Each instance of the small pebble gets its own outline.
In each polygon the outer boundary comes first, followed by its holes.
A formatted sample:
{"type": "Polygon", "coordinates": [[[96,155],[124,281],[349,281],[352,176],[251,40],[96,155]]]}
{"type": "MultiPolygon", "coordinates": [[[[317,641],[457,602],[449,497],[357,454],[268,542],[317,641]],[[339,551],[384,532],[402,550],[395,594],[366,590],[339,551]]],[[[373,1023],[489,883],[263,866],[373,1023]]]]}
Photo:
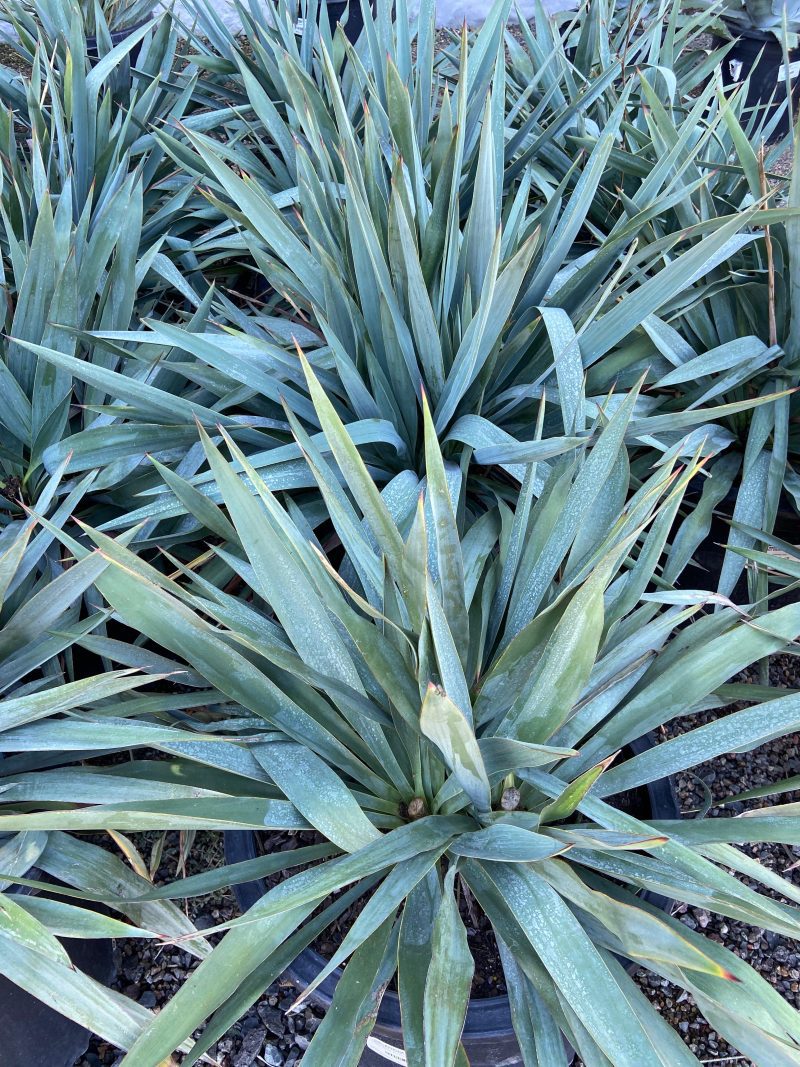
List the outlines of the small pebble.
{"type": "Polygon", "coordinates": [[[284,1063],[284,1058],[278,1048],[275,1044],[267,1044],[262,1051],[262,1058],[269,1067],[281,1067],[284,1063]]]}

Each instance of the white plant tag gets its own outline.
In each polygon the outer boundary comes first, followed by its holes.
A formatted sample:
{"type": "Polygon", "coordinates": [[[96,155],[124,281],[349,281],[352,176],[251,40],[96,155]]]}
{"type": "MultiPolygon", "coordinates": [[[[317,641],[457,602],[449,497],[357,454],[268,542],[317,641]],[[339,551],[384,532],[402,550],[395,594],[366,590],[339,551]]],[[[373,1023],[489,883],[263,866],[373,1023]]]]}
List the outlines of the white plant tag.
{"type": "Polygon", "coordinates": [[[793,80],[797,78],[800,73],[800,61],[797,61],[790,64],[788,68],[788,78],[786,72],[786,66],[782,64],[778,71],[777,78],[777,82],[785,82],[790,78],[793,80]]]}
{"type": "Polygon", "coordinates": [[[401,1067],[407,1067],[407,1058],[404,1051],[378,1039],[370,1035],[367,1039],[367,1047],[374,1052],[391,1063],[401,1065],[401,1067]]]}

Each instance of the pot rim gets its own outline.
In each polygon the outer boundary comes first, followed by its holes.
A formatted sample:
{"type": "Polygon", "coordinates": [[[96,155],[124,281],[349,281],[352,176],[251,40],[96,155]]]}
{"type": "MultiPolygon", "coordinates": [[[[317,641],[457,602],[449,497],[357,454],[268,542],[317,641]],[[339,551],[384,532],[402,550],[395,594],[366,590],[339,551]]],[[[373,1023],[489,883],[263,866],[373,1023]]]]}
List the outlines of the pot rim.
{"type": "MultiPolygon", "coordinates": [[[[781,41],[776,32],[768,28],[761,29],[733,18],[727,17],[723,14],[720,19],[731,33],[734,38],[743,38],[769,44],[773,43],[782,50],[781,41]]],[[[790,49],[790,54],[796,50],[790,49]]]]}
{"type": "MultiPolygon", "coordinates": [[[[132,25],[116,30],[110,32],[110,37],[113,45],[119,44],[138,30],[152,22],[159,20],[167,13],[164,9],[160,12],[154,12],[154,17],[145,19],[132,25]]],[[[98,41],[97,35],[87,35],[86,40],[87,48],[97,47],[98,41]]]]}

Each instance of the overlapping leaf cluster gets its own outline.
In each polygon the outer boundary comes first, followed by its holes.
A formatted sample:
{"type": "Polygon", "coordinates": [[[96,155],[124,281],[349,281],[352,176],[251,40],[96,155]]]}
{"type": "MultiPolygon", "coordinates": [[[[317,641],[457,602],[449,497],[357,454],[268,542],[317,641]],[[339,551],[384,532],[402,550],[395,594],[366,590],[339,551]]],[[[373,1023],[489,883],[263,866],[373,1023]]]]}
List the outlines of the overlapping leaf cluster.
{"type": "Polygon", "coordinates": [[[3,357],[0,664],[0,878],[5,885],[0,916],[6,974],[39,997],[58,987],[60,1008],[127,1051],[124,1064],[153,1067],[180,1047],[194,1063],[331,922],[349,913],[349,930],[325,972],[346,964],[331,1010],[305,1053],[309,1064],[357,1063],[387,984],[395,979],[409,1064],[463,1064],[461,1037],[473,966],[458,900],[483,909],[495,932],[525,1064],[566,1064],[565,1038],[587,1064],[697,1064],[619,963],[627,956],[690,991],[712,1025],[755,1064],[800,1063],[798,1015],[744,961],[650,906],[643,890],[796,937],[798,890],[733,846],[759,840],[800,844],[795,805],[776,803],[738,819],[640,820],[613,799],[729,751],[743,751],[800,728],[797,693],[748,686],[753,706],[697,727],[691,717],[742,696],[728,680],[747,665],[790,647],[800,633],[800,606],[770,609],[770,588],[790,589],[800,573],[792,544],[772,531],[796,491],[792,410],[798,352],[797,186],[773,172],[786,143],[758,150],[775,127],[745,113],[743,92],[724,97],[714,71],[720,56],[687,56],[705,15],[625,9],[600,0],[556,29],[543,10],[513,38],[500,2],[476,36],[465,31],[436,53],[432,3],[412,26],[403,5],[379,4],[356,48],[326,26],[297,37],[285,3],[269,26],[242,7],[245,43],[200,4],[197,31],[164,19],[91,56],[79,10],[58,30],[13,4],[31,76],[3,73],[2,267],[8,296],[3,357]],[[157,1017],[69,969],[56,935],[180,938],[203,963],[157,1017]],[[156,886],[127,831],[315,830],[314,844],[156,886]],[[285,876],[212,950],[174,902],[280,872],[285,876]],[[692,558],[718,508],[734,520],[716,592],[700,592],[692,558]],[[109,832],[134,869],[79,835],[109,832]],[[70,886],[75,905],[48,899],[46,877],[70,886]],[[749,562],[747,603],[730,601],[749,562]],[[682,716],[687,729],[667,741],[659,729],[682,716]],[[99,898],[119,919],[80,906],[99,898]]]}
{"type": "Polygon", "coordinates": [[[110,35],[144,25],[151,17],[159,0],[36,0],[35,4],[27,0],[3,0],[1,10],[4,17],[10,21],[23,48],[27,42],[34,46],[41,36],[50,44],[69,37],[73,19],[78,18],[97,49],[102,52],[111,44],[110,35]]]}

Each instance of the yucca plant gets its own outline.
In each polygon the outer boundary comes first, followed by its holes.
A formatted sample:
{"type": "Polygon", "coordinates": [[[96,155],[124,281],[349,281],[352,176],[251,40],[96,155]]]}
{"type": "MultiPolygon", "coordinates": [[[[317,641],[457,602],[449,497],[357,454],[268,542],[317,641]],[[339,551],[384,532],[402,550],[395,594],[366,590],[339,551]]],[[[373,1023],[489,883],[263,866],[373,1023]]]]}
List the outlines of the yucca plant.
{"type": "MultiPolygon", "coordinates": [[[[671,584],[686,564],[684,529],[674,525],[683,490],[698,466],[665,462],[632,494],[623,442],[637,394],[599,417],[597,442],[555,463],[535,504],[533,463],[514,510],[487,492],[481,508],[466,498],[460,470],[444,460],[425,403],[425,480],[398,479],[381,492],[307,363],[308,385],[333,463],[291,419],[342,549],[327,557],[289,497],[283,505],[228,436],[235,469],[204,432],[203,447],[225,505],[220,508],[172,475],[168,483],[215,535],[209,552],[167,577],[100,532],[86,531],[96,550],[60,534],[79,560],[107,563],[95,583],[120,621],[183,661],[222,696],[204,712],[171,724],[135,712],[131,722],[85,712],[70,728],[85,750],[108,750],[120,730],[126,747],[160,746],[179,757],[171,763],[141,761],[120,770],[120,789],[178,779],[206,791],[190,802],[162,798],[21,813],[4,802],[0,830],[316,829],[322,842],[178,881],[156,892],[175,899],[311,862],[310,868],[285,879],[232,927],[169,1005],[129,1043],[125,1067],[149,1067],[160,1062],[210,1016],[211,1022],[184,1062],[195,1061],[324,927],[357,901],[349,928],[324,973],[348,961],[331,1009],[304,1056],[309,1064],[357,1063],[389,981],[396,979],[409,1064],[464,1063],[460,1040],[473,966],[456,899],[468,895],[491,921],[504,963],[514,1022],[527,1063],[566,1063],[562,1032],[586,1062],[694,1064],[698,1061],[644,998],[616,957],[629,956],[690,991],[714,1027],[756,1064],[796,1063],[800,1019],[772,988],[738,957],[649,906],[636,894],[645,888],[795,937],[798,927],[794,905],[775,902],[732,876],[732,870],[796,903],[798,890],[730,845],[755,840],[799,841],[793,807],[736,818],[653,824],[615,807],[613,797],[734,747],[747,748],[800,726],[798,696],[777,697],[632,756],[626,746],[674,719],[725,701],[726,680],[756,658],[785,648],[800,632],[800,606],[793,604],[752,621],[716,594],[673,591],[671,584]],[[349,886],[348,894],[317,912],[318,904],[349,886]]],[[[98,772],[89,765],[74,780],[80,796],[98,772]]]]}
{"type": "MultiPolygon", "coordinates": [[[[524,92],[524,67],[533,61],[537,78],[546,67],[548,81],[552,81],[554,71],[561,71],[561,89],[568,94],[596,69],[608,69],[613,59],[620,59],[623,72],[637,67],[647,71],[654,82],[660,77],[672,83],[677,99],[684,100],[705,82],[719,60],[696,47],[698,39],[707,34],[715,11],[715,4],[687,6],[670,0],[660,0],[658,4],[640,3],[627,4],[618,0],[593,0],[552,17],[537,3],[534,18],[529,25],[520,22],[520,34],[508,41],[510,78],[524,92]]],[[[552,101],[544,106],[552,111],[552,101]]]]}
{"type": "Polygon", "coordinates": [[[87,34],[110,48],[111,43],[109,35],[137,29],[151,19],[156,8],[160,6],[159,0],[36,0],[35,4],[26,0],[0,0],[0,12],[23,37],[30,37],[35,40],[39,28],[51,42],[56,43],[60,38],[69,40],[75,16],[79,18],[87,34]]]}
{"type": "Polygon", "coordinates": [[[721,9],[722,20],[730,24],[728,28],[735,32],[736,28],[747,28],[760,31],[773,31],[780,39],[787,30],[791,35],[795,43],[800,32],[800,4],[791,0],[728,0],[721,9]]]}
{"type": "MultiPolygon", "coordinates": [[[[21,519],[5,525],[0,535],[0,788],[23,811],[47,798],[59,802],[72,791],[71,772],[65,765],[81,757],[80,746],[59,734],[85,706],[99,711],[152,679],[134,670],[109,671],[87,676],[75,670],[76,642],[96,632],[108,616],[91,595],[91,583],[105,565],[98,557],[70,566],[56,536],[89,488],[91,477],[86,477],[59,501],[64,464],[42,488],[38,503],[49,529],[38,528],[35,519],[21,519]]],[[[122,920],[65,902],[64,894],[85,892],[90,886],[100,895],[116,895],[124,885],[132,895],[146,893],[152,886],[106,849],[56,832],[0,832],[0,943],[5,977],[74,1020],[103,1033],[114,1042],[150,1020],[149,1011],[104,987],[73,966],[56,936],[88,938],[142,936],[151,925],[171,937],[190,935],[189,951],[202,958],[209,948],[177,907],[166,902],[118,906],[122,920]],[[55,879],[61,899],[52,899],[55,879]]],[[[94,796],[108,796],[109,780],[97,778],[94,796]]]]}
{"type": "MultiPolygon", "coordinates": [[[[179,57],[176,31],[165,18],[150,42],[137,78],[120,97],[106,84],[120,57],[89,70],[84,39],[64,67],[40,40],[29,77],[21,80],[24,105],[0,114],[0,269],[5,292],[4,331],[16,340],[4,344],[0,364],[5,401],[0,419],[5,434],[0,455],[0,479],[7,490],[0,512],[18,516],[17,497],[34,506],[45,480],[70,456],[69,474],[80,477],[94,468],[98,475],[82,507],[130,511],[137,487],[128,483],[150,449],[179,462],[194,442],[194,430],[176,431],[174,411],[184,401],[205,399],[203,386],[165,370],[161,358],[127,361],[125,344],[102,344],[89,336],[90,331],[130,331],[144,314],[195,327],[207,319],[209,284],[190,248],[202,223],[183,214],[188,190],[171,187],[172,162],[152,138],[152,125],[179,121],[202,128],[220,119],[195,103],[196,72],[176,73],[179,57]],[[100,375],[118,367],[130,384],[164,385],[168,395],[180,392],[180,398],[158,413],[172,429],[162,431],[156,447],[153,422],[131,427],[126,409],[103,389],[102,380],[87,384],[67,370],[54,368],[22,344],[47,345],[100,375]]],[[[213,269],[222,278],[226,268],[218,263],[213,269]]]]}
{"type": "Polygon", "coordinates": [[[80,0],[88,29],[97,31],[104,23],[112,33],[117,33],[137,27],[151,18],[158,4],[156,0],[80,0]]]}
{"type": "MultiPolygon", "coordinates": [[[[127,69],[126,47],[93,67],[81,23],[73,22],[69,35],[52,47],[38,24],[19,48],[33,47],[29,77],[5,72],[0,89],[6,107],[0,115],[0,242],[5,332],[25,341],[52,344],[63,354],[104,367],[117,365],[117,356],[96,349],[83,332],[91,328],[128,329],[141,312],[171,314],[176,299],[196,307],[201,302],[175,265],[183,254],[168,242],[185,231],[180,219],[181,199],[160,185],[170,169],[148,133],[149,123],[185,117],[193,105],[191,74],[170,84],[176,56],[176,36],[166,20],[147,45],[135,85],[127,69]],[[128,75],[124,86],[118,78],[123,65],[128,75]]],[[[77,641],[105,641],[107,617],[90,588],[100,561],[70,567],[54,535],[75,515],[111,508],[113,493],[144,458],[145,442],[98,448],[97,429],[107,445],[116,423],[125,423],[123,411],[103,410],[106,396],[5,340],[0,360],[3,402],[0,483],[0,780],[22,810],[45,799],[58,805],[72,790],[74,764],[82,758],[81,746],[59,732],[82,708],[111,706],[153,679],[135,670],[106,672],[102,648],[77,645],[77,641]],[[95,444],[91,463],[72,462],[74,449],[65,441],[86,431],[95,444]],[[27,514],[31,505],[48,521],[49,530],[41,530],[27,514]]],[[[64,902],[64,896],[84,894],[90,881],[98,895],[112,895],[125,884],[133,894],[149,892],[152,884],[102,847],[57,833],[0,833],[0,937],[4,976],[69,1017],[115,1041],[133,1036],[151,1013],[104,988],[72,965],[58,937],[126,937],[144,932],[139,920],[178,937],[189,934],[192,954],[201,958],[209,948],[175,906],[162,901],[121,907],[119,920],[64,902]]],[[[99,778],[85,796],[108,795],[109,781],[99,778]]]]}
{"type": "MultiPolygon", "coordinates": [[[[771,532],[780,508],[786,515],[796,498],[798,446],[790,394],[797,384],[797,332],[800,314],[795,276],[800,268],[796,251],[798,176],[796,164],[790,181],[770,174],[769,166],[784,149],[778,144],[767,152],[757,146],[758,131],[740,124],[742,96],[731,102],[720,96],[715,104],[713,85],[698,98],[692,111],[683,119],[642,82],[648,103],[640,128],[627,127],[625,151],[615,154],[613,167],[622,210],[615,227],[623,226],[662,165],[682,168],[687,196],[675,206],[675,219],[653,220],[656,235],[669,227],[727,215],[733,205],[744,214],[758,203],[787,209],[774,225],[758,229],[758,214],[751,214],[752,226],[735,241],[688,298],[666,306],[663,313],[648,316],[622,349],[595,363],[588,371],[587,391],[627,388],[644,373],[653,415],[684,412],[711,401],[722,406],[756,395],[787,393],[760,412],[739,410],[703,429],[721,460],[708,468],[720,476],[707,482],[703,510],[717,507],[740,523],[771,532]]],[[[742,559],[728,552],[719,577],[719,591],[730,595],[742,570],[742,559]]],[[[732,533],[732,545],[751,543],[740,531],[732,533]]]]}
{"type": "MultiPolygon", "coordinates": [[[[278,295],[264,314],[240,314],[222,298],[217,304],[234,328],[177,332],[152,324],[152,347],[168,345],[252,391],[275,430],[275,448],[248,454],[272,488],[303,488],[309,481],[278,405],[282,395],[312,435],[320,429],[288,337],[299,337],[356,441],[371,443],[365,456],[378,483],[424,469],[420,397],[426,395],[448,458],[464,466],[468,496],[488,486],[513,501],[527,461],[537,459],[541,477],[554,456],[579,446],[608,386],[580,391],[584,367],[623,365],[638,348],[641,322],[691,306],[708,292],[703,277],[752,239],[756,208],[687,224],[675,207],[688,197],[683,170],[663,166],[624,219],[614,220],[602,206],[626,125],[626,110],[639,82],[630,80],[585,161],[570,161],[553,130],[509,128],[503,94],[502,5],[470,48],[464,35],[458,80],[433,89],[406,59],[407,28],[394,31],[383,10],[366,36],[387,28],[397,62],[370,54],[369,65],[349,48],[340,70],[320,40],[310,67],[273,32],[263,29],[254,58],[239,65],[259,125],[248,119],[229,146],[194,132],[161,140],[177,161],[212,187],[211,202],[241,230],[208,236],[203,253],[229,251],[235,235],[278,295]],[[542,441],[536,439],[534,404],[546,396],[542,441]],[[576,252],[575,241],[583,233],[592,243],[576,252]],[[269,96],[279,85],[282,104],[282,112],[269,96]],[[263,375],[258,353],[269,359],[270,375],[263,375]],[[599,232],[595,213],[609,224],[599,232]]],[[[714,424],[782,391],[780,381],[759,398],[746,389],[716,402],[661,412],[649,396],[640,397],[628,439],[638,479],[656,457],[680,446],[687,430],[697,427],[689,452],[708,435],[728,439],[714,424]]],[[[566,107],[556,126],[576,121],[620,72],[619,61],[566,107]]],[[[185,505],[164,494],[134,513],[132,520],[186,513],[185,505]]],[[[780,354],[757,339],[749,341],[759,367],[774,366],[780,354]]],[[[762,211],[757,222],[784,221],[793,211],[780,207],[762,211]]],[[[202,471],[190,481],[204,492],[215,493],[210,474],[202,471]]]]}
{"type": "MultiPolygon", "coordinates": [[[[668,179],[679,196],[663,199],[661,209],[646,221],[639,240],[658,240],[675,229],[699,227],[737,212],[751,223],[730,244],[703,281],[643,320],[618,349],[598,359],[582,350],[589,394],[612,388],[624,390],[644,375],[652,415],[683,413],[712,399],[719,405],[795,388],[800,305],[797,298],[797,170],[789,180],[773,171],[792,140],[775,134],[783,112],[749,113],[743,88],[725,96],[718,81],[709,77],[709,62],[720,63],[721,51],[687,68],[678,66],[674,10],[662,36],[652,37],[618,142],[612,151],[588,221],[609,237],[626,228],[668,179]],[[753,207],[759,205],[789,210],[761,229],[753,207]]],[[[717,509],[740,525],[732,535],[732,545],[749,543],[741,525],[772,530],[780,509],[785,527],[796,492],[797,443],[789,395],[758,414],[739,410],[700,430],[721,460],[710,465],[698,518],[717,509]]],[[[559,56],[559,35],[541,30],[537,40],[512,45],[509,83],[522,101],[516,122],[525,123],[537,104],[523,95],[532,70],[544,53],[559,56]]],[[[600,16],[589,8],[580,32],[588,41],[584,69],[597,62],[602,35],[590,31],[600,16]]],[[[723,560],[718,589],[730,595],[742,573],[742,559],[729,551],[723,560]]],[[[574,150],[592,151],[599,135],[588,129],[566,131],[565,142],[574,150]]],[[[621,84],[612,82],[593,108],[601,116],[619,103],[621,84]]],[[[555,297],[572,318],[586,278],[583,285],[555,297]]],[[[602,258],[602,248],[596,235],[585,234],[586,257],[602,258]]],[[[712,11],[691,16],[693,32],[703,27],[696,19],[711,19],[712,11]]]]}
{"type": "MultiPolygon", "coordinates": [[[[142,315],[197,331],[207,328],[212,282],[236,286],[242,246],[201,259],[200,247],[209,223],[209,211],[193,210],[194,182],[176,175],[172,160],[154,138],[155,129],[180,123],[188,130],[207,130],[232,117],[232,108],[209,109],[195,69],[185,64],[175,25],[165,16],[151,35],[123,92],[108,85],[125,56],[125,44],[92,67],[81,22],[71,22],[68,57],[40,34],[34,41],[30,78],[15,76],[0,84],[0,93],[15,110],[2,121],[2,264],[8,296],[4,329],[16,339],[3,356],[9,400],[2,419],[8,432],[4,481],[22,485],[25,503],[36,503],[38,482],[71,454],[68,474],[79,476],[93,468],[100,471],[88,501],[106,513],[92,512],[92,522],[135,509],[137,493],[161,481],[142,468],[146,451],[177,465],[183,474],[195,473],[190,459],[180,467],[195,440],[194,417],[208,425],[237,416],[247,428],[254,422],[247,393],[236,382],[179,358],[170,345],[138,347],[136,333],[142,315]],[[74,369],[50,368],[26,344],[52,345],[74,369]],[[109,377],[122,379],[123,390],[108,392],[109,377]],[[101,341],[88,334],[102,330],[115,336],[101,341]]],[[[245,428],[246,440],[265,450],[273,440],[245,428]]]]}
{"type": "MultiPolygon", "coordinates": [[[[151,136],[154,127],[179,122],[204,128],[194,96],[198,73],[185,63],[174,24],[166,16],[152,33],[140,32],[133,43],[147,39],[137,71],[116,91],[111,83],[133,45],[126,41],[94,67],[90,61],[84,24],[76,17],[69,25],[58,49],[37,24],[25,43],[31,69],[26,74],[5,70],[0,85],[0,98],[14,113],[16,128],[4,130],[3,151],[11,182],[20,185],[18,210],[10,213],[15,227],[33,225],[37,181],[58,196],[70,180],[74,220],[78,220],[92,189],[97,203],[105,200],[132,170],[142,169],[153,213],[170,199],[165,190],[156,204],[157,183],[170,173],[151,136]]],[[[219,114],[207,117],[210,124],[221,121],[219,114]]]]}
{"type": "MultiPolygon", "coordinates": [[[[56,200],[46,192],[39,199],[32,231],[28,229],[29,218],[20,218],[20,185],[8,183],[4,200],[5,237],[8,242],[7,275],[7,327],[17,338],[51,343],[72,355],[86,352],[75,332],[103,322],[129,327],[137,293],[135,276],[142,219],[142,181],[131,173],[93,216],[94,232],[88,228],[93,206],[92,197],[74,225],[72,200],[73,180],[69,178],[61,196],[56,200]],[[20,224],[21,241],[16,234],[10,212],[20,224]],[[120,217],[127,219],[124,228],[119,225],[120,217]]],[[[6,490],[5,509],[11,509],[18,495],[30,503],[38,498],[40,486],[46,483],[43,454],[68,436],[76,401],[102,402],[102,398],[73,393],[71,376],[38,362],[32,354],[14,343],[8,345],[0,365],[7,403],[0,418],[6,432],[1,460],[6,490]]],[[[89,425],[97,415],[84,407],[78,417],[89,425]]],[[[13,182],[15,160],[9,165],[13,182]]],[[[6,122],[5,134],[9,133],[12,123],[6,122]]]]}
{"type": "MultiPolygon", "coordinates": [[[[703,297],[670,320],[645,322],[645,331],[658,354],[650,372],[654,391],[664,390],[662,411],[684,409],[713,394],[726,402],[750,395],[797,389],[798,376],[800,309],[797,206],[800,202],[800,171],[796,159],[788,180],[768,172],[786,145],[779,142],[767,150],[759,142],[766,131],[752,121],[742,122],[742,93],[732,102],[719,98],[717,131],[704,152],[703,168],[718,168],[716,177],[709,183],[709,196],[687,204],[687,218],[754,203],[785,205],[790,213],[776,224],[751,233],[749,241],[709,275],[703,297]]],[[[789,394],[760,415],[739,412],[723,423],[727,444],[720,439],[733,480],[733,489],[722,510],[739,523],[771,532],[781,511],[783,535],[787,534],[798,499],[796,467],[800,458],[800,443],[796,431],[796,404],[789,394]]],[[[719,589],[730,594],[741,571],[741,559],[730,553],[726,554],[719,589]]],[[[665,110],[654,107],[647,119],[652,129],[660,125],[662,133],[653,137],[652,150],[683,138],[661,140],[670,120],[665,110]]],[[[732,545],[753,545],[747,536],[735,529],[730,537],[732,545]]],[[[622,369],[620,365],[607,375],[598,367],[601,385],[606,387],[622,369]]],[[[641,364],[633,358],[628,373],[634,379],[641,364]]],[[[724,489],[720,483],[716,499],[722,503],[724,489]]],[[[637,137],[637,151],[644,146],[637,137]]]]}

